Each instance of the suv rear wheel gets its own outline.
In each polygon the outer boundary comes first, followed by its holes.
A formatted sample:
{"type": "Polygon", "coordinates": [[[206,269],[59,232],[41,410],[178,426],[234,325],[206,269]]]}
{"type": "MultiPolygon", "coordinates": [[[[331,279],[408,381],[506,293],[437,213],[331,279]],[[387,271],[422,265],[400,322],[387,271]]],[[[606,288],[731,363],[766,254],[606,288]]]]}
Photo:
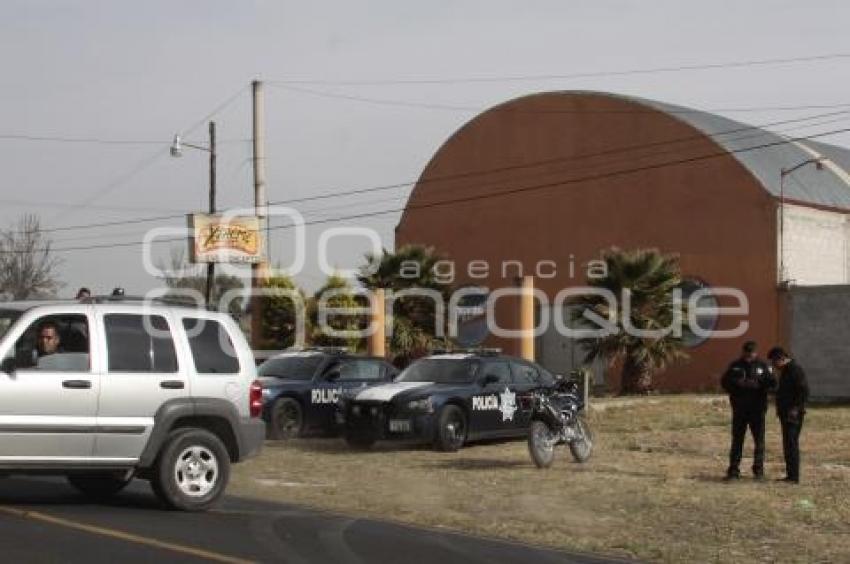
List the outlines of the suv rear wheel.
{"type": "Polygon", "coordinates": [[[203,511],[214,504],[224,491],[229,480],[230,468],[230,460],[228,452],[220,439],[212,433],[202,429],[190,428],[176,430],[170,435],[158,457],[151,481],[153,490],[162,501],[172,508],[189,511],[203,511]]]}
{"type": "Polygon", "coordinates": [[[110,498],[122,490],[130,481],[131,477],[129,477],[127,472],[89,472],[85,473],[79,473],[69,474],[67,478],[70,484],[88,497],[95,500],[105,500],[110,498]]]}

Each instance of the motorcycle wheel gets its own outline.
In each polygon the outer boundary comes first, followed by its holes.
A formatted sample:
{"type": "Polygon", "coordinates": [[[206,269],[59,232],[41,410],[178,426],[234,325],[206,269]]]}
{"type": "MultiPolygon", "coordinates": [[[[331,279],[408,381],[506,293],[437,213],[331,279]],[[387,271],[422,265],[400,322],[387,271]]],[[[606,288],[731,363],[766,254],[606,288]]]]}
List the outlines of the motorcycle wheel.
{"type": "Polygon", "coordinates": [[[577,418],[576,427],[578,432],[579,438],[571,442],[569,446],[572,456],[576,462],[583,463],[587,461],[591,456],[593,445],[593,439],[591,430],[584,417],[580,416],[577,418]]]}
{"type": "Polygon", "coordinates": [[[528,439],[528,446],[530,455],[533,461],[538,468],[547,468],[551,466],[555,457],[555,447],[556,439],[546,423],[540,420],[534,420],[531,424],[528,439]]]}

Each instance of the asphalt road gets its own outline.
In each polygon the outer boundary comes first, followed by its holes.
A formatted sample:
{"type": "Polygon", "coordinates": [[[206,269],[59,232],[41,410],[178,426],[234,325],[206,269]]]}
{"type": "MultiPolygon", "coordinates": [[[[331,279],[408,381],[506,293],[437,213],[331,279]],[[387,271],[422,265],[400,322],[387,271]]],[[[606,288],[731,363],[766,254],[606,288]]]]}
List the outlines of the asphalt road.
{"type": "Polygon", "coordinates": [[[230,497],[211,512],[194,514],[164,510],[144,482],[136,482],[109,504],[90,503],[59,478],[26,478],[10,477],[0,479],[0,553],[4,562],[124,562],[155,561],[159,563],[216,561],[221,562],[353,563],[392,562],[440,564],[463,563],[610,563],[619,561],[543,549],[526,545],[399,525],[380,521],[347,517],[262,501],[230,497]]]}

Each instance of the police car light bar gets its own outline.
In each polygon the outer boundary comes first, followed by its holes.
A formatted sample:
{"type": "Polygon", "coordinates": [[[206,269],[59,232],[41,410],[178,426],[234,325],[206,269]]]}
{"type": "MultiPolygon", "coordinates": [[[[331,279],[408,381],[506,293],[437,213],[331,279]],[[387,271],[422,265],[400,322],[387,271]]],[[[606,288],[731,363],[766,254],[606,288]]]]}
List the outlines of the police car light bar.
{"type": "Polygon", "coordinates": [[[501,348],[489,347],[491,348],[458,348],[454,349],[436,348],[431,350],[431,355],[452,354],[469,354],[483,356],[497,356],[503,353],[502,352],[501,348]]]}

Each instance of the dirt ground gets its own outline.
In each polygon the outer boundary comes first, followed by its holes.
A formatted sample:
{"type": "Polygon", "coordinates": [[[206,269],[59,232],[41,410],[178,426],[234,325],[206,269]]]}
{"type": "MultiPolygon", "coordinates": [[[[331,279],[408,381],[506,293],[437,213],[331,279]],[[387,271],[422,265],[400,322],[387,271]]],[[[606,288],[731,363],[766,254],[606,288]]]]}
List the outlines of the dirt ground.
{"type": "MultiPolygon", "coordinates": [[[[617,400],[601,401],[589,417],[595,434],[595,453],[586,465],[575,464],[565,448],[551,470],[538,470],[533,466],[524,441],[472,445],[455,454],[433,452],[427,448],[384,444],[367,453],[350,451],[341,439],[306,439],[285,443],[268,443],[261,457],[235,467],[230,493],[302,504],[346,513],[459,530],[559,547],[656,561],[741,562],[850,562],[850,407],[810,408],[801,439],[803,452],[802,484],[796,486],[774,482],[783,472],[779,426],[771,409],[768,413],[768,482],[756,482],[748,477],[749,457],[741,464],[746,477],[737,483],[721,482],[727,462],[729,413],[726,398],[679,396],[641,399],[625,404],[617,400]]],[[[748,438],[745,448],[751,456],[752,444],[748,438]]]]}

